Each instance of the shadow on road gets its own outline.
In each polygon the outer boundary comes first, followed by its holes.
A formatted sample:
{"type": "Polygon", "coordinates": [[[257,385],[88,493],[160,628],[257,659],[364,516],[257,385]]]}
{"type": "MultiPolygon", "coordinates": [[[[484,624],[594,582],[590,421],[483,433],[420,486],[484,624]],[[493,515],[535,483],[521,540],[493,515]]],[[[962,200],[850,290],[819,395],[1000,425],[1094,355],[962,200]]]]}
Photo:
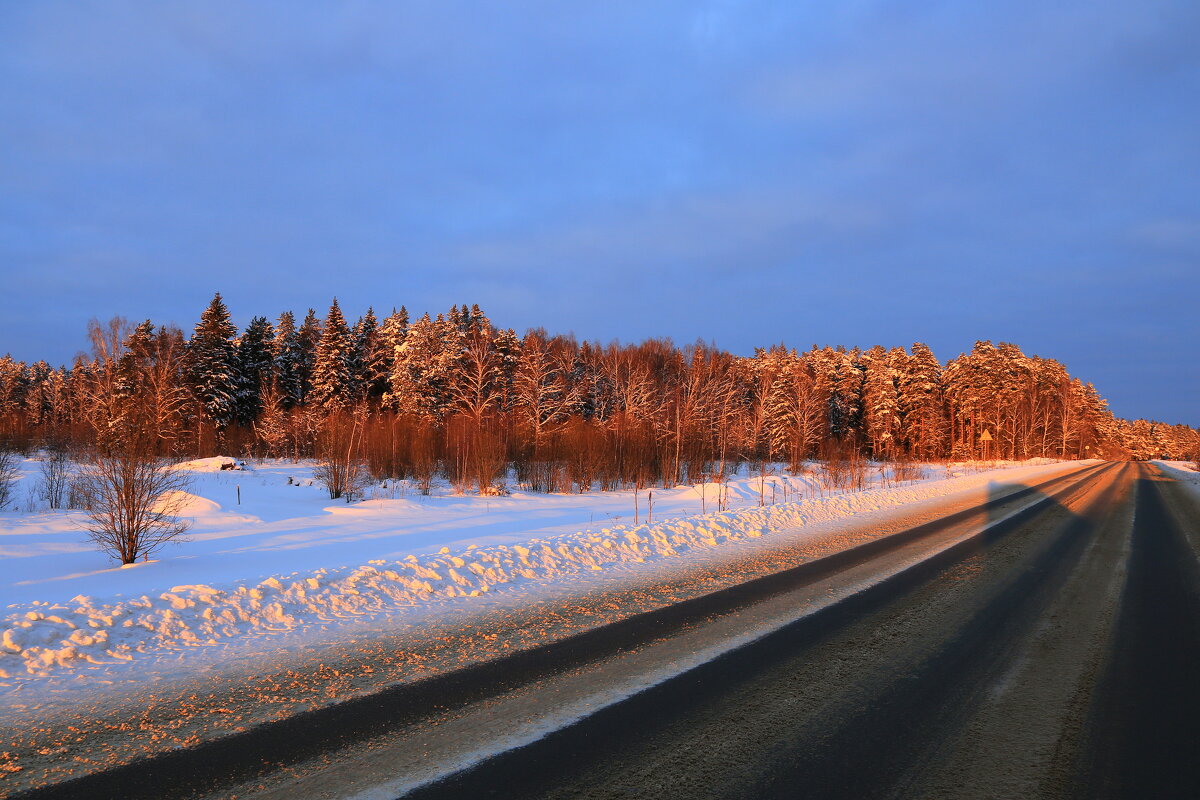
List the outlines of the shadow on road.
{"type": "Polygon", "coordinates": [[[1093,798],[1192,798],[1200,796],[1200,568],[1193,550],[1162,497],[1171,479],[1154,466],[1141,463],[1135,489],[1137,505],[1129,561],[1111,656],[1096,692],[1087,724],[1088,742],[1080,768],[1084,778],[1078,796],[1093,798]]]}
{"type": "MultiPolygon", "coordinates": [[[[841,570],[936,533],[948,524],[972,524],[983,531],[846,599],[800,619],[750,645],[734,651],[536,741],[408,795],[413,798],[488,797],[628,797],[632,796],[861,798],[891,795],[904,775],[919,767],[948,730],[954,730],[983,690],[996,682],[1013,644],[1037,624],[1041,611],[1066,579],[1100,520],[1068,510],[1038,488],[995,484],[984,507],[898,534],[822,561],[841,570]],[[941,581],[992,587],[984,601],[938,645],[902,672],[898,654],[887,688],[841,717],[813,724],[778,687],[791,674],[807,671],[829,676],[828,692],[843,692],[860,678],[845,652],[821,653],[821,646],[839,637],[871,643],[876,673],[890,670],[889,653],[904,654],[906,644],[879,637],[876,622],[907,598],[941,581]],[[1062,518],[1053,536],[1030,542],[1030,556],[1014,571],[1012,562],[993,558],[995,548],[1035,518],[1056,513],[1062,518]],[[1037,504],[1014,513],[1013,500],[1037,504]]],[[[810,570],[818,578],[814,564],[772,577],[773,581],[810,570]]],[[[1101,491],[1112,486],[1101,478],[1101,491]]]]}

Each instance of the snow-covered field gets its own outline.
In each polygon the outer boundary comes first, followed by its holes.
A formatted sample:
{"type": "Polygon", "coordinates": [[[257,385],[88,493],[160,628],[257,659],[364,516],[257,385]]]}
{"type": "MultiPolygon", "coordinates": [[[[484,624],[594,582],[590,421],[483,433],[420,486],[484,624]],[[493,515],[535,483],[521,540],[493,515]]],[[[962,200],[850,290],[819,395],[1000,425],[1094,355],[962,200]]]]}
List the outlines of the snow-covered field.
{"type": "MultiPolygon", "coordinates": [[[[501,497],[455,496],[444,486],[423,497],[402,482],[373,488],[374,498],[351,504],[332,500],[312,479],[311,465],[289,462],[250,464],[240,471],[219,471],[220,458],[182,464],[193,480],[186,510],[194,525],[186,542],[169,545],[150,562],[117,568],[85,538],[80,512],[0,511],[0,697],[27,697],[41,685],[101,685],[139,680],[159,669],[177,675],[202,662],[210,670],[214,657],[265,649],[280,637],[312,634],[330,638],[364,620],[410,623],[446,607],[527,602],[563,585],[611,586],[632,575],[644,579],[706,553],[729,552],[765,536],[791,542],[830,522],[978,489],[992,482],[1023,482],[1064,468],[1054,462],[922,468],[920,479],[898,486],[876,467],[865,490],[833,492],[823,487],[819,469],[802,476],[742,476],[728,481],[728,511],[715,511],[720,485],[686,486],[653,491],[653,521],[647,521],[648,493],[640,492],[636,525],[634,492],[552,495],[517,492],[501,497]]],[[[22,466],[26,489],[36,481],[38,463],[29,459],[22,466]]]]}

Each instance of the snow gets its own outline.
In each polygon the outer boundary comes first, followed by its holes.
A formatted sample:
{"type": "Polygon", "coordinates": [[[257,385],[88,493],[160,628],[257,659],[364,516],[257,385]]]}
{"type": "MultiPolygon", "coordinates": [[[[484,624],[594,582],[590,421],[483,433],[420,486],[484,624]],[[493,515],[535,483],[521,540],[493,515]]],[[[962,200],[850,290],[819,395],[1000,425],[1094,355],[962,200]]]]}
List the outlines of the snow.
{"type": "Polygon", "coordinates": [[[1197,463],[1190,461],[1173,461],[1157,460],[1152,463],[1159,466],[1167,474],[1192,493],[1193,497],[1200,501],[1200,473],[1196,469],[1197,463]]]}
{"type": "MultiPolygon", "coordinates": [[[[647,491],[639,493],[640,520],[634,523],[634,492],[541,495],[518,491],[499,497],[457,496],[444,486],[424,497],[402,482],[373,488],[371,499],[351,504],[333,500],[313,481],[311,464],[272,461],[223,471],[221,457],[178,465],[193,478],[184,514],[194,522],[188,541],[159,550],[158,560],[119,567],[108,564],[82,533],[80,512],[0,511],[0,553],[7,567],[0,582],[0,697],[65,679],[103,686],[118,675],[135,681],[158,661],[177,674],[202,661],[202,652],[262,650],[279,637],[319,631],[329,637],[357,621],[386,619],[398,625],[449,604],[530,601],[552,587],[577,584],[608,586],[631,574],[650,577],[697,554],[729,551],[768,536],[791,542],[818,525],[985,487],[1003,474],[1005,482],[1024,481],[1064,469],[1053,461],[999,466],[924,467],[921,480],[897,486],[875,469],[866,490],[829,491],[816,469],[802,476],[742,476],[728,481],[729,511],[714,511],[721,488],[716,484],[653,490],[654,520],[646,524],[647,491]]],[[[36,481],[37,462],[24,462],[22,484],[36,481]]]]}

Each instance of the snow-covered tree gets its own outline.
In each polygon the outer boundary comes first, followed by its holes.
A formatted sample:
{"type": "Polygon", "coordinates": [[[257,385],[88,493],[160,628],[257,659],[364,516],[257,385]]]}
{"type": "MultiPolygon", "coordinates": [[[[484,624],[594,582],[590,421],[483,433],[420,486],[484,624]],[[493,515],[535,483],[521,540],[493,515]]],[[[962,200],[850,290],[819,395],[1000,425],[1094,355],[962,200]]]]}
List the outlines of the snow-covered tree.
{"type": "Polygon", "coordinates": [[[906,371],[899,379],[899,401],[903,422],[904,437],[911,454],[920,459],[936,459],[944,456],[946,422],[943,399],[941,365],[928,346],[922,343],[913,343],[906,371]]]}
{"type": "Polygon", "coordinates": [[[327,411],[344,408],[351,404],[354,384],[349,363],[352,347],[351,334],[335,297],[326,318],[316,352],[312,375],[312,387],[308,400],[313,407],[327,411]]]}
{"type": "Polygon", "coordinates": [[[798,470],[820,441],[823,416],[827,413],[828,402],[817,387],[810,360],[790,357],[771,383],[766,405],[766,427],[770,440],[772,453],[786,458],[792,471],[798,470]]]}
{"type": "Polygon", "coordinates": [[[294,317],[291,311],[285,311],[279,317],[272,346],[273,366],[279,398],[280,407],[284,409],[292,408],[302,401],[304,390],[304,374],[305,356],[299,334],[295,326],[294,317]]]}
{"type": "Polygon", "coordinates": [[[426,314],[411,325],[403,342],[397,349],[390,381],[390,390],[385,399],[400,412],[427,419],[441,418],[450,403],[450,388],[461,347],[459,343],[460,332],[441,314],[434,321],[426,314]]]}
{"type": "Polygon", "coordinates": [[[409,325],[409,320],[406,308],[402,306],[399,311],[393,311],[382,323],[375,338],[374,347],[368,355],[365,371],[365,376],[368,382],[368,394],[373,397],[383,398],[389,392],[390,378],[395,362],[397,349],[404,341],[409,325]]]}
{"type": "Polygon", "coordinates": [[[881,346],[877,345],[864,354],[862,362],[865,369],[863,387],[863,430],[875,458],[889,457],[895,454],[900,431],[899,396],[896,384],[898,376],[893,364],[894,356],[881,346]]]}
{"type": "Polygon", "coordinates": [[[264,391],[261,400],[261,412],[253,425],[256,436],[263,446],[267,457],[276,458],[280,457],[286,453],[289,430],[287,414],[283,407],[281,394],[275,384],[269,384],[264,391]]]}
{"type": "Polygon", "coordinates": [[[373,309],[369,307],[366,313],[358,319],[351,330],[350,347],[347,356],[347,365],[351,378],[351,397],[356,398],[367,396],[372,386],[370,371],[372,358],[376,352],[379,338],[379,332],[376,318],[373,309]]]}
{"type": "Polygon", "coordinates": [[[237,406],[238,376],[234,340],[236,329],[218,292],[203,313],[188,344],[188,375],[191,386],[205,414],[220,432],[234,419],[237,406]]]}
{"type": "Polygon", "coordinates": [[[568,389],[560,360],[555,357],[544,331],[539,328],[528,332],[523,341],[514,378],[515,409],[520,419],[530,432],[535,455],[541,447],[545,429],[566,416],[568,389]]]}
{"type": "Polygon", "coordinates": [[[237,417],[240,423],[249,426],[257,419],[262,407],[262,396],[265,388],[275,382],[273,350],[274,330],[265,317],[255,316],[237,342],[238,395],[237,417]]]}
{"type": "Polygon", "coordinates": [[[312,376],[315,365],[317,348],[322,335],[321,325],[314,310],[310,307],[298,331],[301,354],[299,370],[301,386],[301,403],[308,403],[308,395],[312,388],[312,376]]]}

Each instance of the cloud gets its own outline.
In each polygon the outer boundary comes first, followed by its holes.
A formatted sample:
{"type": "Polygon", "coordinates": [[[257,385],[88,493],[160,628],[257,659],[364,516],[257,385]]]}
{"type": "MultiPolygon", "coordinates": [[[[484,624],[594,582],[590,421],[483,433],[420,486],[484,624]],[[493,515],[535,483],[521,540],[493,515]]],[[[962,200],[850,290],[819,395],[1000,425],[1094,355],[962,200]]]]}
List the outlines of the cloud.
{"type": "Polygon", "coordinates": [[[802,252],[809,241],[871,234],[885,223],[876,208],[803,198],[793,191],[777,189],[725,194],[684,194],[659,204],[614,212],[601,219],[572,220],[548,230],[525,230],[503,237],[473,241],[458,248],[456,261],[485,268],[518,268],[551,271],[570,263],[621,272],[658,268],[720,269],[734,267],[750,271],[775,268],[802,252]]]}
{"type": "MultiPolygon", "coordinates": [[[[407,303],[414,312],[477,299],[503,324],[573,327],[592,336],[701,335],[740,350],[781,339],[870,344],[923,338],[950,351],[979,337],[1036,341],[1038,351],[1079,362],[1091,341],[1111,342],[1113,363],[1126,357],[1145,320],[1174,314],[1178,336],[1162,344],[1179,365],[1195,364],[1184,342],[1200,333],[1180,307],[1197,292],[1195,203],[1200,109],[1189,101],[1200,78],[1197,4],[1180,0],[975,4],[857,1],[826,5],[755,0],[649,3],[627,0],[584,7],[547,0],[490,6],[473,3],[147,2],[46,3],[0,3],[0,275],[14,291],[0,294],[0,350],[59,360],[75,352],[87,317],[112,313],[190,323],[213,290],[226,292],[239,315],[325,305],[335,292],[349,308],[407,303]],[[984,282],[999,300],[972,311],[971,282],[984,282]]],[[[1176,375],[1133,382],[1098,359],[1088,375],[1112,394],[1170,405],[1176,375]]]]}

